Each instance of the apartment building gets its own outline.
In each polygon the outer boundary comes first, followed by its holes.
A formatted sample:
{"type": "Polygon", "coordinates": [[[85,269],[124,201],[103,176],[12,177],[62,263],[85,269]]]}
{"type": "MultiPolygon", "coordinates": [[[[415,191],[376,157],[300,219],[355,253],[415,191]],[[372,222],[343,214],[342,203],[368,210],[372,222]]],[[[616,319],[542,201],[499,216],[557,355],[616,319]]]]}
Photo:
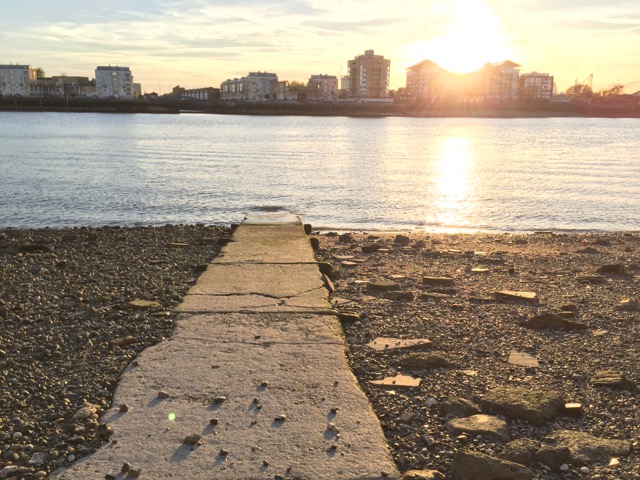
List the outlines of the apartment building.
{"type": "Polygon", "coordinates": [[[251,102],[257,102],[273,100],[277,99],[278,85],[278,78],[275,73],[261,72],[250,72],[246,77],[231,79],[222,82],[220,89],[221,100],[239,100],[251,102]]]}
{"type": "Polygon", "coordinates": [[[49,78],[42,78],[32,81],[31,90],[31,94],[36,96],[51,97],[82,97],[95,95],[96,91],[95,82],[86,77],[76,76],[53,76],[49,78]]]}
{"type": "Polygon", "coordinates": [[[404,94],[408,99],[416,99],[434,101],[442,99],[446,94],[448,82],[447,81],[447,71],[435,63],[429,60],[425,60],[406,69],[406,88],[404,94]]]}
{"type": "Polygon", "coordinates": [[[31,83],[36,80],[37,76],[36,69],[35,69],[28,65],[0,65],[0,94],[3,96],[27,96],[31,94],[31,83]]]}
{"type": "Polygon", "coordinates": [[[352,60],[348,61],[349,82],[348,93],[348,97],[361,99],[366,98],[387,98],[389,94],[390,70],[390,60],[386,59],[381,55],[375,55],[374,50],[366,50],[364,55],[357,56],[352,60]]]}
{"type": "Polygon", "coordinates": [[[95,71],[96,87],[96,94],[98,98],[134,98],[134,86],[133,77],[129,67],[109,66],[98,66],[95,71]]]}
{"type": "Polygon", "coordinates": [[[553,94],[554,77],[546,73],[530,72],[532,73],[521,74],[519,80],[519,96],[521,100],[527,101],[550,100],[553,94]]]}
{"type": "Polygon", "coordinates": [[[519,71],[520,65],[508,60],[500,63],[486,64],[481,70],[481,74],[484,79],[484,98],[487,100],[514,100],[519,98],[519,71]]]}
{"type": "Polygon", "coordinates": [[[307,85],[308,97],[307,95],[308,101],[315,102],[336,102],[338,97],[338,78],[333,75],[311,75],[307,85]]]}

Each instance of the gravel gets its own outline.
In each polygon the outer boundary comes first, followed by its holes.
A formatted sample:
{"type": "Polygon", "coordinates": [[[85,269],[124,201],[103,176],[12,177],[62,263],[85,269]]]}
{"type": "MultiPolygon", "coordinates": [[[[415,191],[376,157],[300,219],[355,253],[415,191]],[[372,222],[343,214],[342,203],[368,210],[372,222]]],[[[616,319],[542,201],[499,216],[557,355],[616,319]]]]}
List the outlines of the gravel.
{"type": "Polygon", "coordinates": [[[582,403],[585,413],[580,419],[562,415],[540,426],[512,419],[507,426],[511,439],[528,438],[541,443],[556,430],[580,430],[602,438],[628,440],[633,446],[633,453],[615,465],[589,465],[589,475],[573,464],[565,471],[552,471],[537,462],[530,466],[541,479],[597,478],[602,479],[640,479],[640,395],[638,391],[597,387],[589,381],[599,370],[621,370],[630,381],[640,386],[640,311],[620,308],[622,300],[640,301],[640,233],[574,234],[539,233],[522,235],[500,234],[409,234],[396,239],[394,234],[355,234],[339,236],[333,232],[319,234],[319,259],[332,263],[335,308],[359,314],[360,320],[343,321],[352,367],[380,420],[400,471],[430,469],[448,474],[456,451],[467,448],[494,456],[502,455],[506,442],[487,437],[452,434],[445,426],[449,418],[440,414],[439,405],[452,396],[477,403],[487,391],[499,386],[518,386],[534,390],[559,391],[565,401],[582,403]],[[444,356],[453,365],[448,368],[413,369],[401,359],[411,354],[402,350],[377,352],[366,345],[379,337],[407,339],[427,338],[433,343],[423,350],[444,356]],[[522,325],[532,316],[548,312],[561,314],[588,325],[584,330],[549,329],[533,330],[522,325]],[[402,374],[423,380],[419,388],[376,388],[369,382],[402,374]],[[496,300],[495,292],[505,290],[537,293],[539,302],[496,300]],[[536,356],[540,368],[524,368],[507,363],[511,350],[536,356]],[[397,283],[403,295],[391,295],[374,287],[382,282],[397,283]],[[453,286],[438,286],[423,277],[453,278],[453,286]]]}
{"type": "Polygon", "coordinates": [[[114,227],[22,230],[0,229],[0,477],[5,478],[43,478],[54,469],[92,452],[109,438],[111,430],[98,422],[99,414],[109,406],[120,374],[139,352],[173,334],[175,315],[172,311],[196,280],[199,273],[216,255],[229,232],[225,227],[169,225],[162,227],[114,227]]]}

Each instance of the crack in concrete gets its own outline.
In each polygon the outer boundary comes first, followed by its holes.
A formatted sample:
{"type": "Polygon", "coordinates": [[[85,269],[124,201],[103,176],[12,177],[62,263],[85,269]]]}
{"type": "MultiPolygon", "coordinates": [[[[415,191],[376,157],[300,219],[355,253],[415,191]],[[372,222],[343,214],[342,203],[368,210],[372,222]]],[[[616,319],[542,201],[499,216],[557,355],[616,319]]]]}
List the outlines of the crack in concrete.
{"type": "Polygon", "coordinates": [[[182,337],[176,337],[172,339],[172,342],[181,341],[196,341],[208,344],[225,345],[233,344],[244,345],[264,346],[277,345],[290,345],[294,346],[319,345],[327,345],[346,346],[344,342],[338,341],[319,341],[299,342],[273,341],[267,340],[259,341],[228,340],[208,339],[204,339],[200,337],[190,337],[184,336],[182,337]]]}

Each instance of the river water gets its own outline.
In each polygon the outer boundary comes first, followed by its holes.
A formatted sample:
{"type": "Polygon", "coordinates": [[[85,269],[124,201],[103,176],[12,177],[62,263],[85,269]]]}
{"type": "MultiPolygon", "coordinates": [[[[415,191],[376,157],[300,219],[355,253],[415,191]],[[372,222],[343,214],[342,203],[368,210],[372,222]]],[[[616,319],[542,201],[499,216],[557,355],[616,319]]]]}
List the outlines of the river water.
{"type": "Polygon", "coordinates": [[[640,230],[640,119],[566,118],[528,119],[444,118],[384,118],[233,116],[198,114],[162,115],[0,112],[0,227],[46,227],[195,223],[220,224],[240,222],[246,213],[265,208],[295,211],[316,228],[371,230],[417,229],[431,231],[511,231],[556,230],[561,231],[640,230]]]}

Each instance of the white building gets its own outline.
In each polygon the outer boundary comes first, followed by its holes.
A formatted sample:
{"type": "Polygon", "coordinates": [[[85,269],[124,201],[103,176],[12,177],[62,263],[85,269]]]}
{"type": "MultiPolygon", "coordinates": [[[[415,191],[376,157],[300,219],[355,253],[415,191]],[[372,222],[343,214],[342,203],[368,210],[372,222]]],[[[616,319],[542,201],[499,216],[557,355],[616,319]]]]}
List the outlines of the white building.
{"type": "Polygon", "coordinates": [[[275,73],[259,72],[251,72],[245,77],[223,81],[220,88],[221,100],[242,100],[250,102],[257,102],[273,100],[277,99],[278,85],[278,78],[275,73]]]}
{"type": "Polygon", "coordinates": [[[308,101],[323,102],[336,102],[338,97],[338,80],[336,76],[332,75],[311,75],[307,85],[308,93],[308,101]]]}
{"type": "Polygon", "coordinates": [[[3,96],[27,96],[31,94],[31,83],[36,80],[37,76],[36,69],[35,69],[28,65],[0,65],[0,94],[3,96]]]}
{"type": "Polygon", "coordinates": [[[132,75],[129,67],[98,66],[95,71],[96,83],[96,93],[98,98],[134,98],[134,84],[132,75]]]}

